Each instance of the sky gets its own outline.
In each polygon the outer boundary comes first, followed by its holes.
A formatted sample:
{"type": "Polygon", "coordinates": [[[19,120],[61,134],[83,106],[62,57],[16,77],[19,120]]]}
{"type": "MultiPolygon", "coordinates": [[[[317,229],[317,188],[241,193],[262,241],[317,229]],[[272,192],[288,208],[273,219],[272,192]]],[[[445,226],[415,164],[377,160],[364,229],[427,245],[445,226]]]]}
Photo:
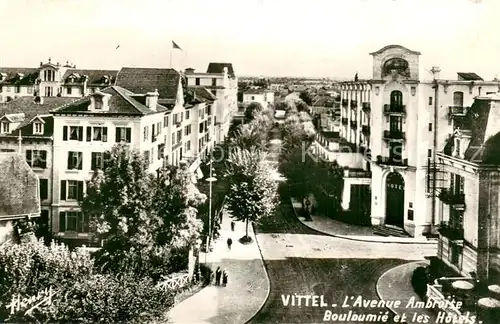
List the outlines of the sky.
{"type": "Polygon", "coordinates": [[[372,57],[368,54],[390,44],[398,44],[420,52],[420,66],[424,74],[434,66],[442,67],[441,77],[456,78],[456,72],[476,72],[487,81],[500,74],[500,0],[240,0],[4,0],[0,0],[0,67],[35,67],[51,58],[55,62],[76,64],[77,68],[118,69],[123,66],[191,68],[205,72],[209,62],[231,62],[237,75],[291,76],[352,78],[357,72],[360,78],[372,78],[372,57]],[[183,50],[172,50],[173,39],[183,50]]]}

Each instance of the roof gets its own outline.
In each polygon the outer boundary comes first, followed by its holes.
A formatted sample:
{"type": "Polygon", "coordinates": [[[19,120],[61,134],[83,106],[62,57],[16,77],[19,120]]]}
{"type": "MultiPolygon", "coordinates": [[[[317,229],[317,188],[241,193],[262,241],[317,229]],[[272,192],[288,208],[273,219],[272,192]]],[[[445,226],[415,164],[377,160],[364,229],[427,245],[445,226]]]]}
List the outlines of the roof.
{"type": "Polygon", "coordinates": [[[466,81],[485,81],[480,76],[473,72],[457,72],[459,79],[462,79],[466,81]]]}
{"type": "Polygon", "coordinates": [[[0,85],[35,85],[36,80],[39,76],[39,72],[38,68],[10,67],[12,68],[4,67],[0,67],[0,74],[4,74],[5,77],[0,80],[0,85]],[[18,74],[22,74],[22,77],[19,77],[18,74]]]}
{"type": "Polygon", "coordinates": [[[120,70],[117,75],[115,85],[122,87],[138,94],[142,94],[154,91],[156,88],[159,94],[159,98],[164,99],[176,99],[179,85],[180,85],[180,73],[174,69],[166,68],[137,68],[125,67],[120,70]]]}
{"type": "Polygon", "coordinates": [[[203,86],[189,86],[186,90],[185,96],[187,105],[188,104],[195,104],[205,102],[214,102],[218,98],[215,96],[203,86]]]}
{"type": "Polygon", "coordinates": [[[374,55],[379,54],[387,50],[392,48],[396,48],[404,50],[416,55],[421,55],[421,53],[420,52],[411,50],[403,46],[394,44],[392,45],[388,45],[374,52],[370,53],[370,55],[374,55]]]}
{"type": "Polygon", "coordinates": [[[233,68],[232,63],[213,63],[213,62],[208,64],[207,73],[224,73],[224,67],[227,67],[228,73],[229,76],[233,77],[235,76],[233,68]]]}
{"type": "Polygon", "coordinates": [[[134,115],[140,116],[160,112],[165,112],[169,109],[163,106],[158,104],[155,111],[149,108],[145,105],[145,95],[139,95],[121,87],[117,86],[111,86],[101,91],[101,93],[111,94],[108,102],[109,110],[96,112],[97,111],[89,111],[88,107],[91,101],[91,97],[97,94],[92,94],[84,97],[74,102],[67,104],[52,111],[54,113],[60,114],[69,113],[92,114],[92,115],[99,114],[111,114],[134,115]]]}
{"type": "Polygon", "coordinates": [[[99,85],[108,86],[114,84],[118,71],[116,70],[96,70],[74,69],[68,69],[63,76],[64,82],[69,83],[68,79],[72,74],[76,77],[75,79],[75,83],[80,83],[84,81],[84,76],[88,77],[87,85],[99,85]],[[105,82],[105,77],[106,75],[109,79],[108,83],[105,82]]]}
{"type": "Polygon", "coordinates": [[[0,155],[0,186],[3,190],[0,190],[0,219],[5,219],[20,218],[26,216],[39,216],[40,212],[40,205],[39,192],[38,177],[32,170],[22,156],[15,153],[6,153],[2,152],[0,155]]]}

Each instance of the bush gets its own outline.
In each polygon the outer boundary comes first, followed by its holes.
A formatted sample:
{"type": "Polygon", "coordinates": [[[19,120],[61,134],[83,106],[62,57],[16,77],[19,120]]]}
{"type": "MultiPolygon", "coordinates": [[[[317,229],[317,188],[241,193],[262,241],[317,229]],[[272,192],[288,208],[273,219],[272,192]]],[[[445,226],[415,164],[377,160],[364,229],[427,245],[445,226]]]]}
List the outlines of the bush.
{"type": "Polygon", "coordinates": [[[413,288],[420,298],[424,298],[426,296],[428,280],[427,269],[426,267],[418,267],[414,270],[411,281],[413,288]]]}
{"type": "Polygon", "coordinates": [[[202,279],[203,285],[209,285],[211,281],[212,274],[213,272],[211,268],[205,264],[201,264],[200,262],[199,266],[202,279]]]}
{"type": "Polygon", "coordinates": [[[53,287],[53,289],[71,285],[76,281],[89,277],[92,273],[93,265],[90,254],[84,251],[71,251],[64,245],[53,243],[49,246],[44,245],[43,240],[30,239],[25,237],[20,244],[6,243],[0,246],[0,319],[4,319],[7,315],[5,306],[9,303],[14,295],[18,294],[24,297],[35,295],[40,291],[46,288],[53,287]]]}

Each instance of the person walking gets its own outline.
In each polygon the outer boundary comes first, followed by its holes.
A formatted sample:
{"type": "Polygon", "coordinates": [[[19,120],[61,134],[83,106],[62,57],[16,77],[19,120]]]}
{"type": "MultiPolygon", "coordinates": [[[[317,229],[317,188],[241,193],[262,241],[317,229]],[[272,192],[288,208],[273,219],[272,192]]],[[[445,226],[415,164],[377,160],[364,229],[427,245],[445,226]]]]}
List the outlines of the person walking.
{"type": "Polygon", "coordinates": [[[222,273],[220,267],[217,267],[215,274],[215,285],[219,286],[220,285],[221,277],[222,273]]]}
{"type": "Polygon", "coordinates": [[[228,282],[228,275],[225,269],[222,274],[222,283],[225,288],[228,282]]]}
{"type": "Polygon", "coordinates": [[[235,222],[233,221],[231,221],[231,231],[234,231],[235,229],[235,222]]]}
{"type": "Polygon", "coordinates": [[[229,250],[231,250],[232,240],[233,239],[229,238],[227,240],[227,245],[229,250]]]}

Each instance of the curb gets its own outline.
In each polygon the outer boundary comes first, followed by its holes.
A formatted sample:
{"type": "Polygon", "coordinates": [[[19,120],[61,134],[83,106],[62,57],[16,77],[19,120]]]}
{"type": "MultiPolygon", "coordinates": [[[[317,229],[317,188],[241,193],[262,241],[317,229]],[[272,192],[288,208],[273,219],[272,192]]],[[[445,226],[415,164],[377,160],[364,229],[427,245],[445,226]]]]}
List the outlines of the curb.
{"type": "Polygon", "coordinates": [[[394,243],[403,244],[437,244],[437,239],[436,241],[432,240],[420,241],[413,241],[409,240],[401,241],[393,240],[395,241],[374,240],[361,238],[357,238],[354,236],[348,236],[330,233],[318,230],[306,224],[304,221],[300,220],[295,207],[293,205],[292,198],[290,198],[292,208],[296,217],[303,225],[312,230],[320,234],[342,239],[361,242],[379,243],[386,244],[394,243]]]}
{"type": "MultiPolygon", "coordinates": [[[[379,283],[382,277],[383,277],[388,273],[394,270],[395,269],[406,266],[409,264],[416,263],[416,264],[425,263],[425,261],[412,261],[414,262],[410,262],[399,265],[390,269],[386,271],[381,275],[377,281],[376,287],[376,291],[377,295],[380,300],[384,300],[381,296],[379,289],[379,283]]],[[[385,307],[395,315],[399,315],[394,309],[390,307],[385,307]]],[[[405,324],[409,322],[404,321],[406,322],[399,322],[405,324]]]]}
{"type": "Polygon", "coordinates": [[[257,236],[254,223],[252,223],[252,229],[254,234],[255,240],[255,242],[258,248],[260,256],[261,256],[260,260],[265,273],[268,286],[267,293],[265,298],[262,303],[259,307],[257,311],[247,320],[243,324],[247,324],[251,322],[260,312],[263,309],[269,298],[270,293],[271,289],[271,285],[267,269],[264,263],[264,261],[261,249],[257,239],[257,236]]]}

